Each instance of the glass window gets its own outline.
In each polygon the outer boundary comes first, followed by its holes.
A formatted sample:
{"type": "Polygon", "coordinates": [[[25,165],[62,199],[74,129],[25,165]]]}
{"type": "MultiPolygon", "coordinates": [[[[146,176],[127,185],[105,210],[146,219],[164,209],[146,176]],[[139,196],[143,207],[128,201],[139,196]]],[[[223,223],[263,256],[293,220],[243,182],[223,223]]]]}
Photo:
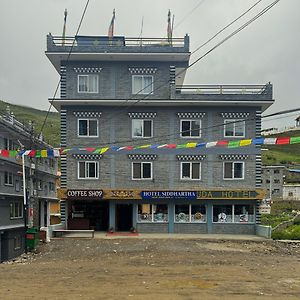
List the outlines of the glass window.
{"type": "Polygon", "coordinates": [[[206,222],[206,206],[204,205],[191,205],[191,222],[206,222]]]}
{"type": "Polygon", "coordinates": [[[79,136],[96,137],[98,136],[98,120],[92,119],[79,119],[78,122],[78,134],[79,136]]]}
{"type": "Polygon", "coordinates": [[[156,222],[161,223],[168,222],[168,205],[166,204],[139,204],[138,207],[138,222],[156,222]]]}
{"type": "Polygon", "coordinates": [[[14,237],[14,250],[18,250],[21,249],[22,241],[22,240],[21,236],[18,236],[14,237]]]}
{"type": "Polygon", "coordinates": [[[237,223],[253,223],[255,222],[254,205],[234,205],[234,222],[237,223]]]}
{"type": "Polygon", "coordinates": [[[18,218],[22,218],[23,216],[23,203],[21,202],[14,202],[10,204],[10,218],[13,219],[18,218]]]}
{"type": "Polygon", "coordinates": [[[5,171],[4,176],[4,184],[6,185],[13,186],[13,173],[5,171]]]}
{"type": "Polygon", "coordinates": [[[89,75],[78,75],[78,92],[81,93],[98,93],[98,75],[91,74],[89,75]]]}
{"type": "Polygon", "coordinates": [[[181,134],[181,137],[190,137],[188,138],[195,137],[200,137],[201,135],[201,129],[200,131],[201,125],[201,120],[181,120],[181,126],[180,130],[181,134]]]}
{"type": "Polygon", "coordinates": [[[78,162],[78,178],[81,179],[98,179],[98,173],[99,175],[98,168],[98,162],[93,162],[90,161],[86,162],[78,162]]]}
{"type": "Polygon", "coordinates": [[[133,75],[132,78],[132,94],[152,94],[153,92],[153,76],[149,75],[133,75]]]}
{"type": "Polygon", "coordinates": [[[188,162],[181,162],[181,179],[188,180],[200,180],[201,178],[201,165],[200,163],[188,162]]]}
{"type": "Polygon", "coordinates": [[[142,162],[138,163],[132,163],[132,179],[152,179],[152,163],[150,162],[142,162]]]}
{"type": "Polygon", "coordinates": [[[182,222],[187,223],[185,222],[190,222],[190,205],[175,205],[175,222],[182,222]]]}
{"type": "Polygon", "coordinates": [[[152,137],[152,120],[134,119],[132,119],[132,136],[135,137],[141,137],[145,138],[152,137]]]}
{"type": "Polygon", "coordinates": [[[232,205],[213,205],[213,222],[220,223],[232,223],[232,205]]]}
{"type": "Polygon", "coordinates": [[[231,119],[229,120],[224,120],[224,136],[227,137],[244,137],[245,135],[245,121],[241,120],[235,120],[231,119]]]}
{"type": "Polygon", "coordinates": [[[244,163],[242,162],[224,162],[223,167],[223,178],[226,179],[244,179],[244,163]]]}
{"type": "Polygon", "coordinates": [[[16,192],[19,192],[20,190],[20,182],[21,181],[17,180],[15,182],[15,188],[16,192]]]}
{"type": "Polygon", "coordinates": [[[186,204],[182,205],[175,205],[175,222],[182,223],[186,223],[190,222],[197,223],[202,223],[206,222],[206,209],[205,205],[197,205],[186,204]]]}
{"type": "Polygon", "coordinates": [[[15,143],[10,139],[4,138],[4,149],[7,150],[13,150],[17,148],[15,145],[15,143]]]}

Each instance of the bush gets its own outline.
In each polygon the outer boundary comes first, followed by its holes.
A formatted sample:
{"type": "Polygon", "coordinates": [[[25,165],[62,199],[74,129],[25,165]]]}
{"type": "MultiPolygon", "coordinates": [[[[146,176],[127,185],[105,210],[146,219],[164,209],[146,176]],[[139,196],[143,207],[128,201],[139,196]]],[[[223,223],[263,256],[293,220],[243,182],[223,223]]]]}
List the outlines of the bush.
{"type": "Polygon", "coordinates": [[[300,225],[293,225],[281,231],[272,232],[272,238],[275,239],[279,239],[296,240],[300,240],[300,225]]]}

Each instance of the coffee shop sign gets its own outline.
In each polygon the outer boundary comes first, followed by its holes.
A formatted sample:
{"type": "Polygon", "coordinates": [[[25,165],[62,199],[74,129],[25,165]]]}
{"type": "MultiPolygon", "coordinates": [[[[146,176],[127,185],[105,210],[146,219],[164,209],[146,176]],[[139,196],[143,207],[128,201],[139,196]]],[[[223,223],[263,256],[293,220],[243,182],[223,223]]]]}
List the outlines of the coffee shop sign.
{"type": "Polygon", "coordinates": [[[103,196],[103,190],[67,190],[67,198],[70,199],[83,199],[81,198],[88,199],[101,199],[103,196]]]}

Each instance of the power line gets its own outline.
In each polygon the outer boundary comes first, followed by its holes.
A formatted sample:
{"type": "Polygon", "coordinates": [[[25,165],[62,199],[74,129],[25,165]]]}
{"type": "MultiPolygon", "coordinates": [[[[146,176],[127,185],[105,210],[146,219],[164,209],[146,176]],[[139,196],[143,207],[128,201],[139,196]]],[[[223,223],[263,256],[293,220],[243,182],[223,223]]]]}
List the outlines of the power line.
{"type": "MultiPolygon", "coordinates": [[[[43,123],[40,132],[40,136],[41,136],[45,125],[49,114],[51,109],[53,105],[54,100],[56,96],[61,82],[61,78],[60,78],[56,87],[53,98],[52,99],[50,102],[50,105],[43,123]]],[[[84,10],[82,15],[76,32],[75,37],[77,36],[81,27],[83,20],[89,4],[90,0],[87,0],[84,10]]],[[[69,52],[67,58],[66,62],[68,62],[74,47],[75,43],[75,38],[74,39],[69,52]]]]}

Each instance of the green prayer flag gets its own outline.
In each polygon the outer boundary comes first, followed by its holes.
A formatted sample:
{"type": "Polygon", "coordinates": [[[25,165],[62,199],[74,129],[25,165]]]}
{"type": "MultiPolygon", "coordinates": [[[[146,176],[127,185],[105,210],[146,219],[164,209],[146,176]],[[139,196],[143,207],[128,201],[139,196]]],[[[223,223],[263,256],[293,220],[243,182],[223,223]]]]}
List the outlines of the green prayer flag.
{"type": "Polygon", "coordinates": [[[290,140],[290,144],[293,144],[300,143],[300,137],[291,137],[290,140]]]}
{"type": "Polygon", "coordinates": [[[240,146],[240,141],[229,141],[228,146],[228,148],[236,148],[240,146]]]}

